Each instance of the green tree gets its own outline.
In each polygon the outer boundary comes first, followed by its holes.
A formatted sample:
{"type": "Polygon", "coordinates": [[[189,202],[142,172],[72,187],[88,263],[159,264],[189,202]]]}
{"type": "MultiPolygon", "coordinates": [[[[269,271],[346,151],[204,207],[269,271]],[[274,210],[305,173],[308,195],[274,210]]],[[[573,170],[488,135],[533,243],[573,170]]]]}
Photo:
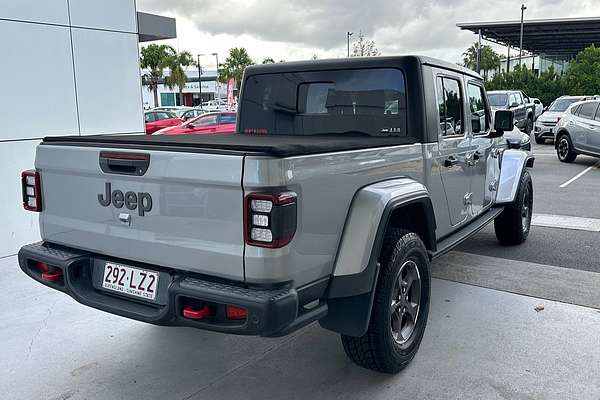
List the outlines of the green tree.
{"type": "Polygon", "coordinates": [[[179,97],[180,105],[184,105],[183,90],[187,81],[186,68],[192,65],[196,65],[193,57],[191,53],[187,51],[182,51],[184,52],[177,53],[170,57],[169,56],[168,64],[171,74],[164,79],[166,85],[171,89],[177,86],[179,93],[179,97]]]}
{"type": "Polygon", "coordinates": [[[497,74],[485,83],[488,90],[523,90],[527,95],[538,98],[545,104],[549,104],[554,100],[562,95],[569,94],[569,87],[565,78],[564,80],[552,67],[537,76],[524,65],[521,66],[517,65],[512,72],[502,72],[497,74]]]}
{"type": "Polygon", "coordinates": [[[220,65],[220,68],[218,80],[225,83],[231,78],[235,79],[237,88],[239,89],[244,70],[247,67],[254,64],[252,60],[249,56],[245,48],[231,48],[224,63],[220,65]]]}
{"type": "Polygon", "coordinates": [[[148,69],[148,73],[144,74],[142,78],[144,84],[148,85],[148,90],[153,92],[154,98],[154,107],[158,106],[158,83],[163,77],[164,69],[169,66],[169,64],[176,53],[173,47],[166,45],[151,44],[141,49],[140,64],[141,68],[148,69]]]}
{"type": "Polygon", "coordinates": [[[593,45],[585,49],[577,55],[576,59],[570,63],[566,76],[566,80],[572,95],[591,95],[600,94],[600,49],[593,45]]]}
{"type": "Polygon", "coordinates": [[[379,56],[381,53],[377,48],[374,41],[366,39],[363,33],[359,31],[358,39],[353,45],[353,50],[351,56],[356,57],[379,56]]]}
{"type": "Polygon", "coordinates": [[[262,64],[274,64],[275,62],[273,58],[269,57],[263,59],[262,64]]]}
{"type": "MultiPolygon", "coordinates": [[[[488,75],[488,72],[498,68],[500,64],[500,55],[494,51],[492,47],[488,45],[482,45],[481,49],[480,68],[483,73],[484,78],[487,79],[488,75]]],[[[477,70],[477,55],[479,44],[476,42],[463,53],[463,62],[465,67],[473,70],[477,70]]]]}

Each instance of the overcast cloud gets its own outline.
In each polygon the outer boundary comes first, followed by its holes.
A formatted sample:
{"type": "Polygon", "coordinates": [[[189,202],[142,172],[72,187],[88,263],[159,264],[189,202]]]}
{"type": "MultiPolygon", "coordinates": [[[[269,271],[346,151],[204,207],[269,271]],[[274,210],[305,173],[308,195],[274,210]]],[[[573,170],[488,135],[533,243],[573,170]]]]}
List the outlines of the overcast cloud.
{"type": "MultiPolygon", "coordinates": [[[[459,22],[469,22],[519,19],[521,1],[435,0],[424,1],[410,0],[371,1],[367,0],[336,1],[332,0],[219,0],[137,0],[138,10],[176,17],[178,27],[178,39],[170,42],[181,50],[188,50],[195,54],[218,52],[223,58],[231,47],[242,46],[247,48],[252,58],[258,63],[265,57],[289,60],[307,59],[316,53],[320,58],[345,56],[346,50],[345,31],[362,32],[376,43],[383,55],[405,54],[409,53],[435,56],[454,62],[460,61],[462,51],[477,39],[473,34],[460,31],[455,24],[459,22]]],[[[543,0],[527,2],[526,19],[600,16],[600,1],[543,0]]],[[[207,65],[215,63],[209,57],[207,65]]]]}

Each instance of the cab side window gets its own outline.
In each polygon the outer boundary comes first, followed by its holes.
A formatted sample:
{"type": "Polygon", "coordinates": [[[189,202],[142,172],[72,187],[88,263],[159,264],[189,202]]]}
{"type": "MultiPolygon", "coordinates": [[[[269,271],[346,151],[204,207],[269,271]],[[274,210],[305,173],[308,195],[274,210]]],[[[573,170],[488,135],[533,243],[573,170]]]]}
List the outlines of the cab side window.
{"type": "Polygon", "coordinates": [[[459,80],[445,77],[438,77],[437,82],[437,95],[439,115],[440,131],[443,136],[459,135],[463,133],[463,120],[462,115],[463,99],[459,80]]]}
{"type": "Polygon", "coordinates": [[[470,82],[467,89],[469,102],[471,125],[473,134],[478,134],[487,131],[489,128],[489,117],[485,101],[485,94],[483,88],[470,82]]]}
{"type": "Polygon", "coordinates": [[[147,123],[156,121],[155,114],[156,113],[148,113],[146,114],[145,115],[145,122],[147,123]]]}

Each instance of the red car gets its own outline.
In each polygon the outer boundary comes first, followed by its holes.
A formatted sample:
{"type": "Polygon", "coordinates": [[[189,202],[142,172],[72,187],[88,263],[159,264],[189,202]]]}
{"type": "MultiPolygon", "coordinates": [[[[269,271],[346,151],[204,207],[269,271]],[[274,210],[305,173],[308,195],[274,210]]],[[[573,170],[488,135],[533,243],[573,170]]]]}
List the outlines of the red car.
{"type": "Polygon", "coordinates": [[[146,134],[152,134],[161,129],[168,127],[180,125],[184,122],[173,113],[168,111],[149,111],[145,113],[145,126],[146,134]]]}
{"type": "Polygon", "coordinates": [[[187,121],[179,126],[163,129],[158,133],[168,135],[183,134],[215,134],[234,133],[236,128],[237,114],[234,112],[216,112],[212,113],[208,113],[187,121]]]}

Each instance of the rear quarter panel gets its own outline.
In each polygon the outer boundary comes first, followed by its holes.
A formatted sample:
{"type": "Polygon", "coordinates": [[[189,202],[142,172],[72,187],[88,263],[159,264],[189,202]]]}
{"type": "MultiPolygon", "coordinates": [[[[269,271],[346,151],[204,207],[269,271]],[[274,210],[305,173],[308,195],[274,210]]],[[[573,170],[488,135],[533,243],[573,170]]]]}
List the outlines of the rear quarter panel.
{"type": "MultiPolygon", "coordinates": [[[[439,171],[425,174],[425,170],[429,168],[424,161],[425,144],[410,145],[296,157],[280,159],[246,156],[243,185],[245,196],[249,193],[277,190],[292,190],[298,194],[298,219],[296,235],[288,246],[280,249],[272,249],[250,246],[245,248],[245,276],[247,282],[265,283],[270,282],[293,281],[295,286],[300,286],[331,274],[346,219],[355,194],[363,187],[373,183],[396,178],[407,177],[431,187],[438,193],[440,189],[439,171]]],[[[444,199],[441,204],[445,212],[446,206],[444,199]]]]}

